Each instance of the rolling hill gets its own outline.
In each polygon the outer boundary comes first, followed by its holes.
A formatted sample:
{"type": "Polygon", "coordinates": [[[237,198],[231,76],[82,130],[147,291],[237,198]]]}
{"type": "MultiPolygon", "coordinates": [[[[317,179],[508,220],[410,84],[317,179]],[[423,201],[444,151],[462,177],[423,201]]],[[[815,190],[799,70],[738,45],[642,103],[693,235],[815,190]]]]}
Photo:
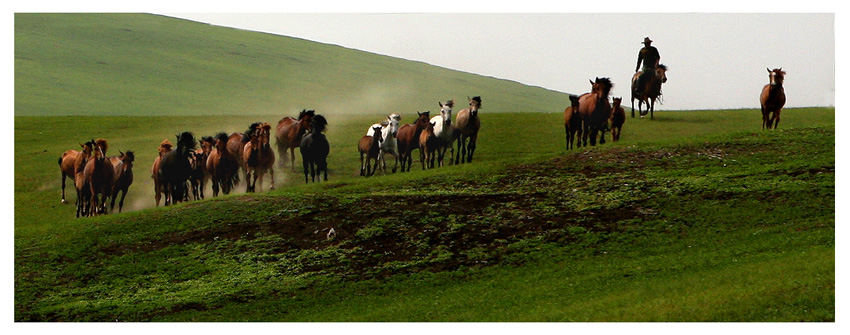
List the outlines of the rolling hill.
{"type": "Polygon", "coordinates": [[[552,112],[562,110],[568,103],[567,94],[506,80],[451,70],[427,64],[289,37],[221,27],[151,14],[20,14],[15,14],[15,116],[75,115],[277,115],[307,108],[327,114],[352,114],[426,111],[437,109],[437,100],[457,99],[465,107],[465,96],[485,96],[487,112],[552,112]]]}

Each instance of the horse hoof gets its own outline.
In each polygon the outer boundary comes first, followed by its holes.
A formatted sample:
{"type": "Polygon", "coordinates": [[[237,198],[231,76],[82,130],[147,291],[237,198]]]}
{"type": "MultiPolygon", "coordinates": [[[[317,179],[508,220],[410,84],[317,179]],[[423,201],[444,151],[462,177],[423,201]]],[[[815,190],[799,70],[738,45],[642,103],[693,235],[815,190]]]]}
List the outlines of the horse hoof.
{"type": "Polygon", "coordinates": [[[64,199],[62,199],[61,202],[63,204],[67,204],[68,202],[64,199]]]}

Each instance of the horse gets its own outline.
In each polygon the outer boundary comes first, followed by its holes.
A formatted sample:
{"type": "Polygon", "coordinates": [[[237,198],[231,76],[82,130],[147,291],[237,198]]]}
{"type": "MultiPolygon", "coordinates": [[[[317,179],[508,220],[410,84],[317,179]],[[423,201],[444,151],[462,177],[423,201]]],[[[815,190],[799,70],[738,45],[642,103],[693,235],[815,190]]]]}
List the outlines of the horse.
{"type": "Polygon", "coordinates": [[[399,153],[397,141],[397,137],[401,115],[395,113],[387,116],[387,120],[379,124],[373,124],[367,131],[367,136],[373,136],[375,133],[375,126],[380,126],[381,130],[380,135],[382,138],[378,160],[382,171],[386,175],[386,168],[385,155],[388,154],[394,157],[395,161],[395,164],[392,170],[393,174],[397,171],[399,160],[399,153]]]}
{"type": "Polygon", "coordinates": [[[626,119],[624,110],[621,105],[622,97],[614,97],[613,102],[612,113],[610,118],[611,128],[611,136],[613,141],[616,142],[619,140],[621,134],[622,126],[626,119]]]}
{"type": "Polygon", "coordinates": [[[455,160],[455,164],[467,162],[471,162],[476,147],[478,132],[480,128],[480,119],[478,116],[478,111],[481,107],[481,99],[478,95],[468,99],[470,107],[459,111],[456,115],[455,123],[451,126],[455,129],[455,135],[458,139],[458,151],[455,160]]]}
{"type": "Polygon", "coordinates": [[[435,159],[439,152],[444,146],[443,141],[435,133],[436,120],[428,123],[425,130],[421,132],[419,140],[420,154],[420,161],[422,162],[423,170],[427,168],[433,168],[435,164],[435,159]]]}
{"type": "Polygon", "coordinates": [[[780,120],[780,112],[786,101],[783,85],[785,72],[780,68],[771,70],[768,68],[767,70],[769,74],[770,82],[764,86],[760,95],[760,102],[763,119],[762,129],[776,129],[780,120]]]}
{"type": "Polygon", "coordinates": [[[265,122],[258,122],[251,125],[243,140],[248,139],[244,146],[242,153],[242,159],[246,173],[247,188],[247,192],[255,192],[257,182],[259,179],[260,189],[262,192],[263,176],[269,172],[271,181],[270,190],[274,190],[274,178],[273,165],[275,161],[275,156],[270,144],[270,133],[271,125],[265,122]]]}
{"type": "Polygon", "coordinates": [[[600,144],[605,144],[604,133],[604,129],[611,114],[611,107],[608,101],[608,96],[610,91],[613,86],[609,78],[597,78],[595,82],[591,80],[592,92],[583,94],[579,98],[579,113],[581,114],[583,130],[582,131],[582,146],[587,146],[588,137],[590,140],[590,145],[595,147],[597,134],[600,135],[600,144]]]}
{"type": "MultiPolygon", "coordinates": [[[[455,136],[455,130],[452,126],[451,113],[452,115],[453,100],[449,100],[444,104],[438,101],[438,103],[441,108],[440,115],[435,116],[430,119],[430,123],[434,123],[433,130],[434,134],[440,141],[439,146],[436,150],[438,165],[442,168],[445,153],[447,149],[451,149],[450,157],[454,157],[454,150],[452,146],[455,136]]],[[[422,142],[420,138],[420,148],[422,144],[422,142]]],[[[419,157],[424,157],[421,153],[419,157]]]]}
{"type": "Polygon", "coordinates": [[[329,143],[326,137],[323,133],[327,128],[328,122],[321,114],[315,114],[312,118],[310,126],[310,132],[304,135],[299,145],[299,147],[302,157],[305,179],[305,183],[309,182],[307,179],[308,167],[311,177],[314,183],[317,175],[324,174],[324,181],[328,181],[327,160],[327,156],[329,155],[330,147],[329,143]]]}
{"type": "Polygon", "coordinates": [[[582,119],[579,110],[579,97],[576,95],[570,95],[569,97],[571,105],[564,110],[564,122],[566,137],[566,149],[571,150],[575,141],[576,134],[578,134],[579,142],[575,143],[576,147],[580,147],[581,141],[581,133],[582,119]]]}
{"type": "MultiPolygon", "coordinates": [[[[364,135],[359,141],[358,148],[360,155],[361,166],[360,173],[361,176],[372,176],[378,167],[378,159],[380,152],[380,144],[383,139],[381,136],[372,136],[364,135]],[[375,160],[375,169],[371,169],[370,160],[375,160]]],[[[373,127],[374,134],[380,133],[382,129],[380,125],[373,127]]]]}
{"type": "Polygon", "coordinates": [[[291,171],[295,172],[295,167],[294,163],[295,155],[295,148],[299,147],[301,141],[304,135],[310,128],[311,120],[315,116],[315,111],[304,109],[299,115],[297,119],[293,117],[285,117],[280,120],[276,127],[276,141],[280,158],[280,166],[282,169],[285,165],[287,156],[285,151],[290,150],[291,171]]]}
{"type": "Polygon", "coordinates": [[[192,170],[190,158],[196,148],[196,143],[194,136],[191,132],[183,132],[176,135],[177,140],[175,149],[162,155],[159,168],[158,174],[165,192],[166,200],[166,204],[173,204],[184,200],[184,192],[192,170]]]}
{"type": "Polygon", "coordinates": [[[215,146],[211,151],[206,162],[206,167],[210,174],[212,183],[213,196],[218,197],[220,187],[224,194],[229,194],[234,185],[239,183],[239,163],[237,157],[228,150],[227,145],[229,138],[226,133],[220,132],[215,137],[215,146]]]}
{"type": "Polygon", "coordinates": [[[231,155],[232,155],[236,158],[239,165],[242,169],[243,173],[247,173],[244,164],[242,155],[246,142],[251,139],[247,135],[242,133],[234,132],[229,135],[227,143],[227,148],[231,155]]]}
{"type": "Polygon", "coordinates": [[[664,64],[659,64],[655,69],[655,76],[649,76],[647,80],[639,86],[639,79],[642,74],[641,70],[633,75],[631,89],[631,104],[632,108],[631,117],[635,118],[634,107],[634,101],[638,99],[638,108],[640,116],[643,117],[649,112],[652,120],[654,117],[654,104],[657,98],[662,95],[661,88],[662,84],[667,82],[666,74],[667,68],[664,64]],[[642,111],[642,103],[647,103],[648,111],[642,111]]]}
{"type": "Polygon", "coordinates": [[[160,168],[162,156],[168,152],[172,151],[173,143],[166,139],[160,143],[158,150],[158,155],[155,159],[153,164],[151,168],[151,176],[154,182],[155,192],[155,201],[157,207],[161,199],[161,194],[165,192],[162,188],[163,183],[159,175],[160,168]]]}
{"type": "Polygon", "coordinates": [[[91,216],[100,213],[106,213],[106,206],[107,198],[112,196],[115,170],[113,166],[105,155],[107,145],[105,140],[100,139],[96,141],[92,140],[95,144],[92,157],[87,162],[83,171],[83,177],[89,190],[89,200],[87,212],[87,216],[91,216]],[[100,195],[100,200],[97,196],[100,195]]]}
{"type": "Polygon", "coordinates": [[[85,144],[80,143],[81,149],[80,151],[71,149],[64,152],[58,161],[60,167],[61,181],[61,203],[66,204],[67,202],[65,196],[66,177],[71,179],[74,182],[77,173],[82,171],[88,158],[91,156],[94,144],[90,141],[85,144]]]}
{"type": "Polygon", "coordinates": [[[205,186],[210,179],[210,174],[206,167],[206,161],[215,145],[216,140],[211,136],[203,136],[199,142],[200,148],[196,149],[193,154],[191,160],[192,172],[189,179],[194,199],[195,200],[203,199],[205,186]]]}
{"type": "Polygon", "coordinates": [[[426,128],[430,118],[430,111],[428,111],[421,113],[417,111],[418,117],[413,124],[407,124],[400,126],[396,137],[399,155],[399,160],[401,163],[401,172],[409,171],[412,164],[412,151],[419,148],[419,137],[422,131],[426,128]],[[407,168],[405,171],[405,165],[407,168]]]}
{"type": "Polygon", "coordinates": [[[114,171],[114,177],[111,195],[111,201],[110,210],[114,211],[115,202],[118,196],[118,193],[121,192],[121,198],[119,202],[119,213],[122,211],[124,200],[128,191],[129,187],[133,182],[133,174],[132,170],[134,159],[134,152],[129,150],[125,152],[119,151],[119,156],[115,157],[110,157],[110,163],[112,164],[114,171]]]}

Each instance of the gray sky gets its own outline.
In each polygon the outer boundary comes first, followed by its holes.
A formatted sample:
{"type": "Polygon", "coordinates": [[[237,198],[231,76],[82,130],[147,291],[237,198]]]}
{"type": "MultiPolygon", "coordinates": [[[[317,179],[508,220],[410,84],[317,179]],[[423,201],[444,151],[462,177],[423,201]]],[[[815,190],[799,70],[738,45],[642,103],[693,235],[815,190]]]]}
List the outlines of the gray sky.
{"type": "Polygon", "coordinates": [[[668,81],[664,86],[664,103],[655,107],[659,110],[739,108],[759,108],[758,94],[768,80],[767,68],[781,67],[786,71],[785,88],[788,98],[787,107],[835,106],[835,13],[778,13],[768,14],[746,13],[733,14],[719,13],[575,13],[486,13],[470,14],[414,12],[410,14],[372,13],[303,14],[243,13],[162,13],[165,15],[219,25],[301,38],[412,60],[422,61],[433,65],[500,78],[569,93],[589,92],[588,78],[609,77],[615,84],[612,96],[624,96],[628,107],[628,86],[644,36],[649,36],[661,54],[661,63],[668,65],[668,81]]]}

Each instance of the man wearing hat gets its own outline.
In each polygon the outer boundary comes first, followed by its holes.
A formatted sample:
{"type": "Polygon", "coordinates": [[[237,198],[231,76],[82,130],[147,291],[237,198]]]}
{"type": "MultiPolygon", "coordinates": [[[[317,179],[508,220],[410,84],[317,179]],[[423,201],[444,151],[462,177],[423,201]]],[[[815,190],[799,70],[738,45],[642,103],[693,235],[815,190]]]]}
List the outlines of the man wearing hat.
{"type": "Polygon", "coordinates": [[[639,52],[635,72],[642,71],[637,84],[637,91],[640,91],[643,87],[642,83],[645,82],[647,76],[651,76],[660,61],[660,55],[657,49],[650,44],[653,42],[649,37],[645,37],[643,42],[644,46],[639,52]],[[643,68],[641,68],[641,63],[643,63],[643,68]]]}

